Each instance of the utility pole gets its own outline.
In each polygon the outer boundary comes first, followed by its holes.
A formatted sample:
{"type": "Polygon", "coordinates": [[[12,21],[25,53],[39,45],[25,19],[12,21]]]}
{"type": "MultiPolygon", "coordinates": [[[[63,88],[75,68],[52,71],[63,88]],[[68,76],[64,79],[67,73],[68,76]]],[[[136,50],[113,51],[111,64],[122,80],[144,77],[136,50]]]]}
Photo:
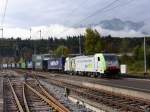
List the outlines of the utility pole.
{"type": "Polygon", "coordinates": [[[32,29],[30,27],[30,38],[31,40],[31,35],[32,29]]]}
{"type": "Polygon", "coordinates": [[[34,54],[36,54],[36,46],[34,41],[34,54]]]}
{"type": "Polygon", "coordinates": [[[79,53],[81,56],[81,36],[79,36],[79,53]]]}
{"type": "Polygon", "coordinates": [[[144,73],[146,76],[147,70],[147,66],[146,53],[146,45],[145,38],[147,37],[144,37],[144,73]]]}
{"type": "Polygon", "coordinates": [[[62,58],[64,55],[64,50],[63,52],[64,48],[62,46],[62,58]]]}
{"type": "Polygon", "coordinates": [[[3,28],[0,29],[1,31],[1,38],[3,38],[3,28]]]}
{"type": "Polygon", "coordinates": [[[40,29],[39,33],[40,31],[40,40],[41,38],[41,33],[42,33],[40,29]]]}
{"type": "Polygon", "coordinates": [[[36,46],[34,40],[32,38],[32,29],[30,27],[30,40],[32,41],[33,47],[33,51],[35,55],[36,53],[36,46]]]}

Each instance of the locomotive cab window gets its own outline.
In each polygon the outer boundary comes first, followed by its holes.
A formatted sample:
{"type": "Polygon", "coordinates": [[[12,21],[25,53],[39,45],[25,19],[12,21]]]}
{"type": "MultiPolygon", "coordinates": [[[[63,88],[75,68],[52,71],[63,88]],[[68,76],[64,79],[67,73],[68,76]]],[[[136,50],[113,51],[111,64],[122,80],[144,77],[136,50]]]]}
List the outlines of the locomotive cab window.
{"type": "Polygon", "coordinates": [[[98,57],[98,61],[100,61],[100,57],[98,57]]]}

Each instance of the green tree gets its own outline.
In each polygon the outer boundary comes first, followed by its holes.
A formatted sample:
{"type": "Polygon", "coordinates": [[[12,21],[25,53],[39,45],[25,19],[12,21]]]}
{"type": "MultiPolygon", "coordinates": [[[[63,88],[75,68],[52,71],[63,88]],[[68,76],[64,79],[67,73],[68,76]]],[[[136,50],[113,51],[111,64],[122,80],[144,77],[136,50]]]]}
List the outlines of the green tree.
{"type": "Polygon", "coordinates": [[[84,42],[85,48],[85,53],[89,55],[103,51],[102,50],[102,43],[100,34],[95,30],[90,29],[92,28],[87,28],[89,29],[86,29],[85,40],[85,44],[84,42]]]}
{"type": "Polygon", "coordinates": [[[135,47],[134,51],[133,55],[134,54],[135,61],[136,60],[143,60],[144,56],[144,51],[143,46],[144,45],[135,47]]]}
{"type": "Polygon", "coordinates": [[[31,49],[27,47],[23,47],[22,51],[22,55],[25,60],[30,60],[32,57],[32,50],[31,49]]]}
{"type": "Polygon", "coordinates": [[[128,49],[129,51],[128,45],[129,47],[129,41],[125,38],[123,38],[121,42],[121,44],[120,51],[124,53],[129,52],[128,49]]]}
{"type": "Polygon", "coordinates": [[[57,58],[58,57],[65,56],[65,57],[68,56],[69,52],[69,49],[65,46],[62,45],[58,47],[54,52],[57,58]]]}

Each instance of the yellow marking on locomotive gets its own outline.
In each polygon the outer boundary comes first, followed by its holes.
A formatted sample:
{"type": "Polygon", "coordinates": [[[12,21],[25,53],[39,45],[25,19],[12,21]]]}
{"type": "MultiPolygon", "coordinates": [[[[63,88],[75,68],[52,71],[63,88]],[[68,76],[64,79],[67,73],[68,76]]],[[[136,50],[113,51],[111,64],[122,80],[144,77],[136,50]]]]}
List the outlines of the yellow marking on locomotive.
{"type": "Polygon", "coordinates": [[[93,64],[89,64],[88,63],[87,68],[92,69],[93,68],[93,64]]]}

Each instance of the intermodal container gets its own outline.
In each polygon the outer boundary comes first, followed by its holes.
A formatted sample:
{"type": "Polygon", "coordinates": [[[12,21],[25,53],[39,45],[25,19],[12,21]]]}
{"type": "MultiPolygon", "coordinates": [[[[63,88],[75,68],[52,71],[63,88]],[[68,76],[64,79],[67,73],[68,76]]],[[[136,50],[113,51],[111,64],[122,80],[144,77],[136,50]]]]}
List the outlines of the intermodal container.
{"type": "Polygon", "coordinates": [[[65,58],[52,58],[48,60],[48,70],[64,70],[65,58]]]}

